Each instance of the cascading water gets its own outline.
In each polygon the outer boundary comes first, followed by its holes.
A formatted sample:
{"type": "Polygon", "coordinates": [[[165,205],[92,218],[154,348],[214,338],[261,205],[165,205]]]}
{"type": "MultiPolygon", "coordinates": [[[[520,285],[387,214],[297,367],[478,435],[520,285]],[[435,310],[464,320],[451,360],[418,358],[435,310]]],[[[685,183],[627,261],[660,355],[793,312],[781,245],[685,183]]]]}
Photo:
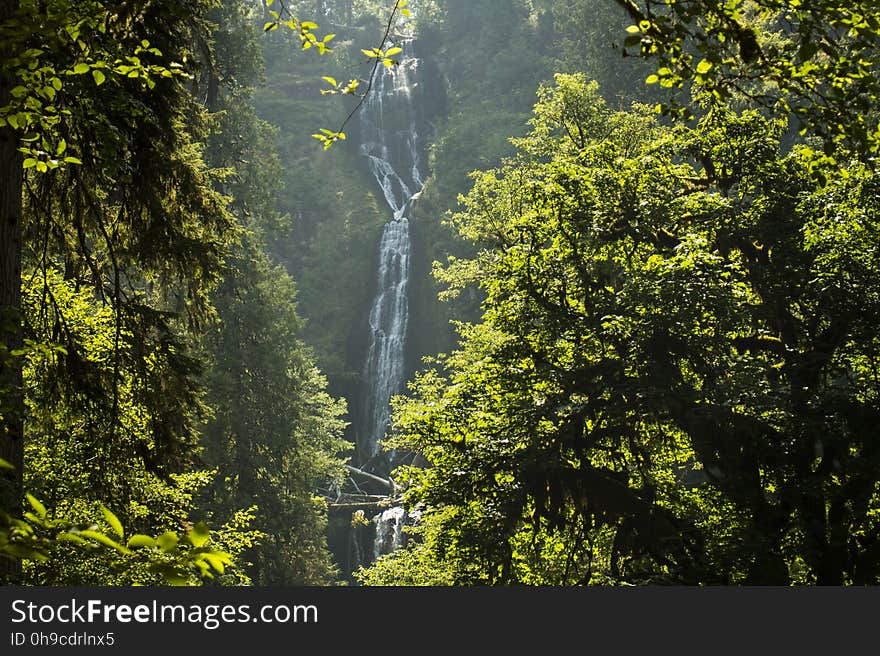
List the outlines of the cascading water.
{"type": "Polygon", "coordinates": [[[382,555],[395,551],[402,546],[404,537],[403,530],[407,517],[405,509],[401,507],[393,507],[384,511],[373,519],[376,528],[373,549],[373,558],[377,559],[382,555]]]}
{"type": "Polygon", "coordinates": [[[366,387],[364,433],[359,445],[365,467],[377,468],[375,460],[379,452],[379,444],[389,425],[389,399],[401,390],[405,369],[405,344],[409,313],[407,290],[410,274],[410,253],[411,247],[408,212],[423,185],[420,169],[419,144],[412,98],[413,82],[419,60],[413,56],[412,38],[405,38],[397,45],[403,49],[398,65],[388,68],[380,65],[373,88],[361,112],[361,150],[393,216],[385,225],[380,241],[377,291],[369,315],[370,342],[364,372],[366,387]]]}
{"type": "MultiPolygon", "coordinates": [[[[411,244],[408,212],[423,187],[419,153],[419,139],[416,129],[416,115],[412,100],[413,80],[419,61],[413,54],[413,39],[404,37],[397,45],[402,48],[398,65],[391,68],[381,67],[361,114],[361,150],[391,212],[391,217],[384,227],[379,246],[377,290],[369,315],[369,346],[364,371],[366,392],[364,430],[359,445],[364,467],[385,474],[391,466],[379,455],[379,442],[385,435],[389,422],[391,397],[401,390],[405,372],[405,349],[409,315],[408,292],[411,244]]],[[[376,558],[400,548],[404,542],[403,528],[409,517],[402,507],[391,507],[373,517],[371,522],[375,528],[372,557],[376,558]]]]}

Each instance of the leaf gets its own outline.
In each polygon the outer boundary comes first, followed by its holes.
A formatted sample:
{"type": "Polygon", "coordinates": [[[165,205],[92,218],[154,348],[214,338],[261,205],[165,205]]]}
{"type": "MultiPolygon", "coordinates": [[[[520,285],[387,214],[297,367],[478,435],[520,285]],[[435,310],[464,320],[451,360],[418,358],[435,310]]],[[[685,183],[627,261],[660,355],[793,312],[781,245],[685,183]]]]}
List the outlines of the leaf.
{"type": "Polygon", "coordinates": [[[373,50],[361,49],[361,50],[367,57],[374,58],[379,58],[382,56],[382,52],[379,50],[374,48],[373,50]]]}
{"type": "Polygon", "coordinates": [[[266,32],[277,29],[278,24],[276,23],[278,22],[266,22],[263,28],[265,33],[266,32]]]}
{"type": "Polygon", "coordinates": [[[157,541],[153,538],[147,535],[141,534],[134,535],[128,540],[127,545],[130,548],[151,548],[157,546],[157,541]]]}
{"type": "Polygon", "coordinates": [[[73,69],[73,74],[82,74],[87,73],[90,69],[89,65],[85,63],[77,63],[73,69]]]}
{"type": "Polygon", "coordinates": [[[125,547],[99,531],[87,529],[79,531],[78,535],[87,538],[125,554],[129,554],[132,552],[125,547]]]}
{"type": "Polygon", "coordinates": [[[1,458],[0,459],[0,469],[12,470],[16,469],[15,468],[12,464],[5,460],[1,458]]]}
{"type": "Polygon", "coordinates": [[[709,71],[713,66],[712,62],[704,59],[698,63],[696,70],[697,73],[703,75],[709,71]]]}
{"type": "Polygon", "coordinates": [[[72,542],[83,545],[91,545],[91,543],[81,537],[77,534],[69,532],[60,532],[56,537],[57,540],[72,542]]]}
{"type": "Polygon", "coordinates": [[[82,165],[82,161],[79,158],[75,157],[69,156],[64,158],[64,162],[78,165],[82,165]]]}
{"type": "Polygon", "coordinates": [[[322,78],[321,79],[327,82],[333,86],[335,87],[339,85],[335,78],[328,76],[322,76],[322,78]]]}
{"type": "Polygon", "coordinates": [[[24,169],[30,168],[36,166],[37,162],[37,160],[33,158],[27,158],[23,160],[23,165],[22,165],[24,169]]]}
{"type": "Polygon", "coordinates": [[[56,154],[56,155],[60,155],[64,153],[67,147],[67,143],[65,139],[61,138],[57,147],[56,154]]]}
{"type": "Polygon", "coordinates": [[[207,526],[204,522],[199,522],[188,532],[188,538],[190,542],[194,547],[199,548],[203,547],[207,543],[210,538],[210,532],[207,526]]]}
{"type": "Polygon", "coordinates": [[[168,553],[172,552],[177,547],[179,540],[178,536],[174,531],[169,531],[164,533],[157,538],[157,542],[162,551],[168,553]]]}
{"type": "Polygon", "coordinates": [[[4,552],[9,555],[17,558],[28,559],[35,557],[38,552],[27,546],[14,543],[4,544],[4,552]]]}
{"type": "Polygon", "coordinates": [[[208,552],[201,554],[201,558],[208,562],[211,566],[214,569],[221,574],[223,574],[225,570],[225,566],[232,563],[232,558],[228,553],[222,552],[208,552]]]}
{"type": "Polygon", "coordinates": [[[185,573],[179,568],[172,565],[161,563],[152,563],[147,567],[151,571],[160,574],[168,584],[176,586],[182,586],[187,584],[188,580],[185,573]]]}
{"type": "Polygon", "coordinates": [[[47,513],[45,506],[38,500],[32,495],[28,493],[26,497],[32,507],[38,514],[41,518],[45,518],[47,513]]]}
{"type": "Polygon", "coordinates": [[[124,532],[123,527],[119,519],[109,509],[102,505],[101,510],[106,521],[120,538],[124,538],[124,532]]]}
{"type": "Polygon", "coordinates": [[[393,47],[385,51],[384,55],[387,57],[403,52],[403,49],[400,47],[393,47]]]}
{"type": "Polygon", "coordinates": [[[92,74],[96,85],[100,86],[104,82],[106,78],[105,74],[98,70],[92,70],[92,74]]]}

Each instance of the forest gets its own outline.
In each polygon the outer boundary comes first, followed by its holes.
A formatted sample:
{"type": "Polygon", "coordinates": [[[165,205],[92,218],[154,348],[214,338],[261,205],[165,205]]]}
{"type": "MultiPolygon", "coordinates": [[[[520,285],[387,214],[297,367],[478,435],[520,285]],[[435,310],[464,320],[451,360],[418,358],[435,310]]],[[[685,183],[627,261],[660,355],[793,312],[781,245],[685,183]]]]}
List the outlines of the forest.
{"type": "Polygon", "coordinates": [[[874,586],[880,581],[880,191],[875,169],[880,142],[880,8],[866,0],[0,0],[0,582],[28,586],[739,586],[874,586]]]}

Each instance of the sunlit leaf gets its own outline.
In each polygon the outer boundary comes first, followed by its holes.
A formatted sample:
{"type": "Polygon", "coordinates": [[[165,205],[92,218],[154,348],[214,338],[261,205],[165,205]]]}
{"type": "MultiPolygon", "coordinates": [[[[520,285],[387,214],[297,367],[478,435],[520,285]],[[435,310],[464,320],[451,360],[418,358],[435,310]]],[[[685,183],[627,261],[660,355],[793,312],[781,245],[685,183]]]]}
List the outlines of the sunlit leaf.
{"type": "Polygon", "coordinates": [[[99,531],[96,531],[89,529],[78,531],[78,536],[89,539],[111,548],[124,554],[131,554],[130,550],[99,531]]]}
{"type": "Polygon", "coordinates": [[[210,532],[207,526],[204,522],[199,522],[189,531],[188,536],[189,541],[194,547],[199,548],[203,547],[207,543],[210,538],[210,532]]]}
{"type": "Polygon", "coordinates": [[[26,497],[31,506],[37,513],[41,518],[45,518],[47,514],[47,511],[44,505],[32,495],[27,492],[26,497]]]}
{"type": "Polygon", "coordinates": [[[141,534],[134,535],[128,540],[127,545],[130,548],[151,548],[157,546],[157,541],[153,538],[149,536],[141,534]]]}
{"type": "Polygon", "coordinates": [[[167,553],[175,550],[179,542],[179,536],[174,532],[168,531],[157,537],[157,542],[162,551],[167,553]]]}
{"type": "Polygon", "coordinates": [[[107,522],[118,536],[120,538],[124,538],[124,532],[123,527],[119,519],[109,509],[102,505],[101,510],[107,522]]]}

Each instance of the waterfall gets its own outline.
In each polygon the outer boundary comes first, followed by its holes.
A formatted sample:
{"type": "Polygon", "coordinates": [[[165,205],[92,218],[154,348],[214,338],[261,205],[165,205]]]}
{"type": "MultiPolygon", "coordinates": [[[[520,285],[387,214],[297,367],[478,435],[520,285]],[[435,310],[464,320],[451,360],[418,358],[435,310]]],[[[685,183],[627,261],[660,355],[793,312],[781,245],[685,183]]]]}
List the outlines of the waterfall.
{"type": "MultiPolygon", "coordinates": [[[[413,54],[412,38],[405,38],[397,44],[404,51],[398,55],[400,64],[391,68],[380,65],[374,81],[374,87],[361,111],[361,154],[366,157],[369,169],[376,181],[391,212],[391,219],[385,224],[379,244],[377,290],[369,315],[369,345],[364,371],[366,393],[364,431],[359,443],[362,454],[368,461],[378,456],[379,444],[389,425],[389,398],[401,391],[405,369],[405,345],[409,312],[407,292],[410,275],[410,237],[408,211],[423,186],[419,154],[419,139],[416,129],[416,117],[412,102],[413,78],[420,62],[413,54]]],[[[385,44],[385,50],[393,44],[385,44]]]]}
{"type": "Polygon", "coordinates": [[[373,559],[377,559],[382,555],[391,553],[402,547],[404,535],[403,530],[407,516],[405,509],[401,507],[392,507],[377,515],[373,520],[375,524],[375,535],[373,549],[373,559]]]}

